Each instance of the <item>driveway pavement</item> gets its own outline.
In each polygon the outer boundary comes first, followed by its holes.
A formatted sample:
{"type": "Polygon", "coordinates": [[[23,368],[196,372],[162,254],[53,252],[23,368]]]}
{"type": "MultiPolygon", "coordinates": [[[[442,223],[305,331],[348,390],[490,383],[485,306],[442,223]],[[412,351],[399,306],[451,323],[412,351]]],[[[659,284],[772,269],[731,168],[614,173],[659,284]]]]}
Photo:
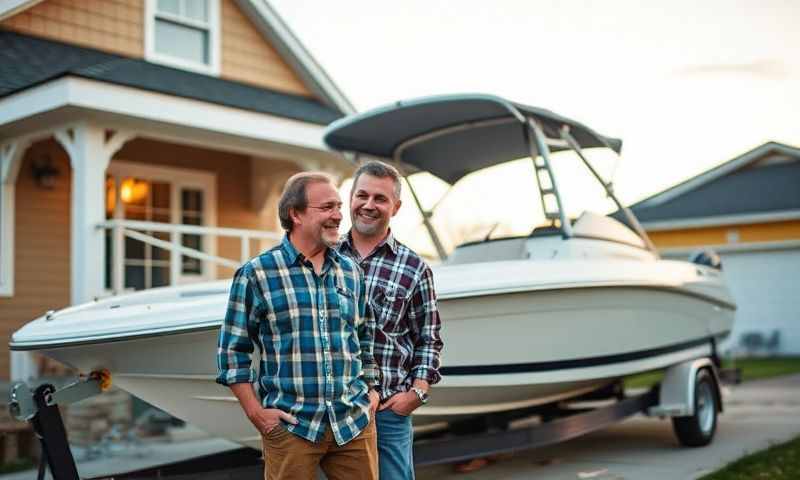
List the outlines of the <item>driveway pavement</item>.
{"type": "MultiPolygon", "coordinates": [[[[613,479],[674,480],[693,479],[715,470],[747,454],[790,439],[800,435],[800,375],[748,383],[730,388],[725,400],[725,413],[720,416],[716,438],[710,446],[693,449],[681,447],[673,435],[670,421],[637,416],[607,429],[554,446],[520,452],[496,462],[478,471],[467,474],[454,473],[451,465],[417,468],[417,480],[452,480],[493,479],[512,480],[533,479],[572,480],[579,479],[606,480],[613,479]]],[[[79,470],[83,478],[139,469],[238,448],[235,444],[219,439],[204,438],[200,435],[189,435],[184,440],[169,444],[150,444],[117,452],[103,459],[79,462],[79,470]]],[[[0,476],[4,480],[27,480],[36,478],[35,470],[0,476]]],[[[260,469],[255,469],[252,478],[261,478],[260,469]]]]}
{"type": "Polygon", "coordinates": [[[551,479],[556,480],[595,479],[599,480],[620,479],[671,480],[693,479],[715,470],[745,455],[785,441],[800,435],[800,374],[730,387],[725,399],[725,412],[720,416],[716,438],[711,445],[701,448],[686,448],[679,445],[673,434],[670,421],[638,416],[607,429],[554,446],[520,452],[470,474],[456,474],[449,465],[421,468],[417,470],[417,480],[474,479],[551,479]]]}

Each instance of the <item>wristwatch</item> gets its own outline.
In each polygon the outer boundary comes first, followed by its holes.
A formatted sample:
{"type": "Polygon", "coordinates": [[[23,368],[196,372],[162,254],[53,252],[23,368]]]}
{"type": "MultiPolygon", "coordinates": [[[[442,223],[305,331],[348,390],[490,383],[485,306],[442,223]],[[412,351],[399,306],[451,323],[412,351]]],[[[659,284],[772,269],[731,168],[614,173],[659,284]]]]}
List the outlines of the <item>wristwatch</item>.
{"type": "Polygon", "coordinates": [[[413,387],[411,390],[416,394],[422,404],[427,404],[429,397],[428,393],[426,392],[422,389],[417,387],[413,387]]]}

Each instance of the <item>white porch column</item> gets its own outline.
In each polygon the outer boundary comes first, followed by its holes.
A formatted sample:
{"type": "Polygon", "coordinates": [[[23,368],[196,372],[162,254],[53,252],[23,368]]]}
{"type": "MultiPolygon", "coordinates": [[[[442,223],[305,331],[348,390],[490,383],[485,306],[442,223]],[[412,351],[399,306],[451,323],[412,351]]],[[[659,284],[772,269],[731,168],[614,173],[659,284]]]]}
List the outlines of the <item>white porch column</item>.
{"type": "MultiPolygon", "coordinates": [[[[14,264],[15,186],[24,153],[31,144],[31,140],[26,138],[13,140],[0,146],[0,297],[5,296],[11,297],[14,293],[14,264]]],[[[36,369],[32,356],[29,352],[9,352],[10,360],[10,381],[25,381],[36,375],[36,369]]]]}
{"type": "Polygon", "coordinates": [[[13,296],[14,288],[14,236],[15,214],[15,186],[24,153],[32,141],[28,139],[16,139],[0,146],[0,297],[13,296]]]}
{"type": "Polygon", "coordinates": [[[96,226],[105,220],[105,173],[111,158],[125,143],[135,136],[129,132],[118,132],[108,135],[105,129],[99,126],[86,123],[82,123],[55,132],[55,137],[69,154],[72,170],[71,213],[71,303],[76,304],[89,301],[101,295],[104,291],[105,259],[104,231],[96,226]]]}

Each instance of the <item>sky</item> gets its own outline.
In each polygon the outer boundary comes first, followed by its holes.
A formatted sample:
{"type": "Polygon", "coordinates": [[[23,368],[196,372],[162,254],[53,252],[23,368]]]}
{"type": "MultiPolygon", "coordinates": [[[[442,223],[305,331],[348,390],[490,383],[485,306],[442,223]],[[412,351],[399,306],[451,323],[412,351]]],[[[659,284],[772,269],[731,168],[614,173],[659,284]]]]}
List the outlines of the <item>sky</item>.
{"type": "MultiPolygon", "coordinates": [[[[769,140],[800,146],[800,27],[800,2],[791,0],[739,1],[604,1],[552,0],[444,1],[430,0],[374,1],[270,0],[286,22],[360,112],[401,99],[438,94],[476,92],[496,94],[521,103],[543,107],[584,123],[603,134],[624,139],[621,158],[597,152],[588,154],[606,176],[613,177],[616,193],[624,203],[633,203],[716,166],[769,140]]],[[[495,234],[525,233],[542,219],[529,159],[467,176],[441,199],[448,187],[432,177],[412,179],[428,207],[440,201],[434,220],[450,244],[485,232],[499,221],[495,234]]],[[[572,216],[587,208],[604,212],[610,208],[598,191],[565,160],[556,167],[557,181],[572,216]],[[589,193],[597,193],[599,200],[591,200],[589,193]]],[[[404,196],[404,205],[393,226],[398,238],[421,250],[431,250],[410,197],[404,196]]]]}

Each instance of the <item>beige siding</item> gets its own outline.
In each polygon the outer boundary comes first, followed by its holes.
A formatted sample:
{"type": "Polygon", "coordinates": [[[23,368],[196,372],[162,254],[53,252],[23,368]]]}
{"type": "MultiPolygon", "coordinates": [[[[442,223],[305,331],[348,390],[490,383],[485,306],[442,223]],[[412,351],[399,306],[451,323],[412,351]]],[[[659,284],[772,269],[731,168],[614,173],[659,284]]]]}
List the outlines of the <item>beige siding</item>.
{"type": "MultiPolygon", "coordinates": [[[[24,33],[120,54],[136,58],[144,58],[144,0],[46,0],[1,22],[5,28],[24,33]]],[[[292,69],[266,40],[232,0],[220,0],[221,42],[221,77],[288,93],[306,96],[313,96],[292,69]]]]}
{"type": "Polygon", "coordinates": [[[721,245],[729,242],[728,238],[732,235],[738,237],[737,243],[750,243],[800,240],[800,220],[788,221],[725,226],[649,232],[652,241],[659,248],[672,248],[695,247],[710,245],[721,245]]]}
{"type": "Polygon", "coordinates": [[[289,66],[240,10],[232,0],[221,0],[221,23],[222,29],[221,54],[221,71],[224,78],[243,82],[280,91],[307,96],[313,96],[289,66]]]}
{"type": "Polygon", "coordinates": [[[46,0],[1,22],[4,27],[24,33],[139,58],[144,56],[143,24],[144,12],[144,0],[46,0]]]}
{"type": "MultiPolygon", "coordinates": [[[[14,296],[10,298],[0,298],[0,338],[9,339],[13,332],[29,321],[49,310],[68,306],[70,299],[70,192],[71,174],[67,155],[56,142],[49,140],[34,144],[25,154],[16,185],[15,248],[15,259],[14,296]],[[52,190],[42,189],[36,185],[32,173],[33,159],[40,159],[49,156],[60,172],[56,186],[52,190]]],[[[0,378],[9,378],[9,359],[7,342],[3,341],[0,347],[0,378]]]]}

